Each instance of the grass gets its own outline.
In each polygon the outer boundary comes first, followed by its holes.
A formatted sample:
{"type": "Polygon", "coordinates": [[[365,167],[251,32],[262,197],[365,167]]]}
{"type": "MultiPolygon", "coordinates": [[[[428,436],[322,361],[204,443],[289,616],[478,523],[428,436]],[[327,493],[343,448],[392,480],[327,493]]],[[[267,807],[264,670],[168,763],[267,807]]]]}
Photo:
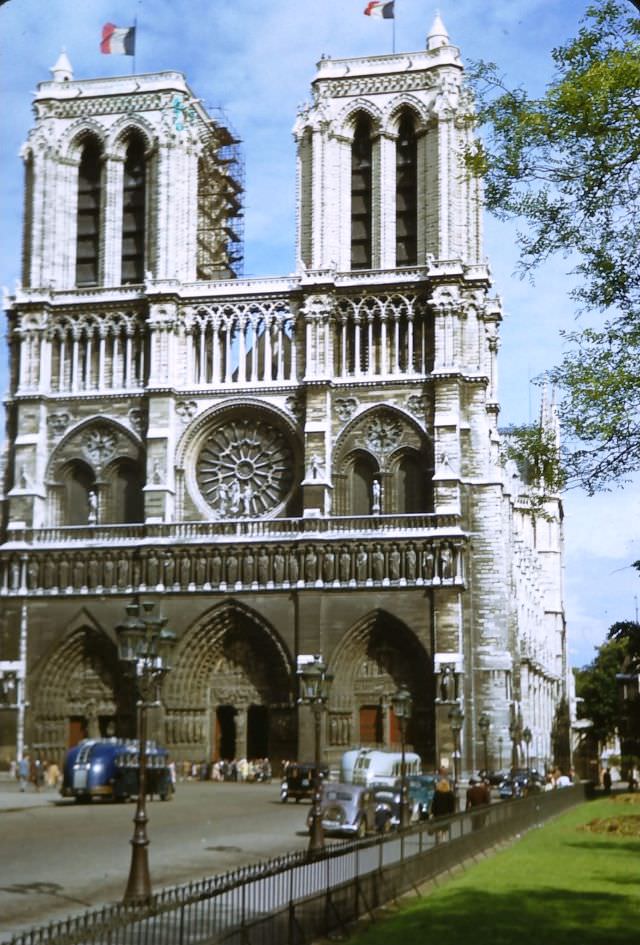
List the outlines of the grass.
{"type": "Polygon", "coordinates": [[[427,896],[402,905],[394,913],[349,940],[349,945],[425,945],[437,941],[450,945],[636,945],[640,940],[640,836],[627,835],[624,819],[639,810],[611,799],[603,799],[579,806],[540,829],[532,830],[516,843],[472,866],[463,874],[445,881],[427,896]],[[610,826],[618,820],[620,830],[610,826]],[[587,826],[598,819],[602,824],[587,826]]]}

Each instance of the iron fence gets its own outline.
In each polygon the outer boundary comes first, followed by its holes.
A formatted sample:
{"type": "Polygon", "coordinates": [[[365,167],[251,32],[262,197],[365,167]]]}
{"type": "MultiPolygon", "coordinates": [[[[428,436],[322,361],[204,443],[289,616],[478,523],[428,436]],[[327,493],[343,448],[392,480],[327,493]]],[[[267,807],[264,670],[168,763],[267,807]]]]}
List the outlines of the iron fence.
{"type": "Polygon", "coordinates": [[[163,889],[144,906],[115,904],[15,935],[5,945],[304,945],[352,922],[421,883],[448,870],[468,857],[536,826],[586,798],[583,785],[496,804],[476,812],[418,824],[404,832],[353,842],[331,842],[322,854],[310,858],[303,850],[189,884],[163,889]]]}

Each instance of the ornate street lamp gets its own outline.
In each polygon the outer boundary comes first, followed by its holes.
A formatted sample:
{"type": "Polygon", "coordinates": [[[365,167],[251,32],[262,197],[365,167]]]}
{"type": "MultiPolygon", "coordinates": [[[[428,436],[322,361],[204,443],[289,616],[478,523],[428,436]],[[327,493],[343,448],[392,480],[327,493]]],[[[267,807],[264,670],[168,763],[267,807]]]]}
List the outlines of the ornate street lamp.
{"type": "Polygon", "coordinates": [[[529,727],[526,727],[522,732],[522,737],[525,743],[526,749],[526,766],[528,770],[530,766],[530,746],[532,739],[532,733],[529,727]]]}
{"type": "Polygon", "coordinates": [[[399,723],[401,742],[401,786],[399,820],[400,829],[404,829],[409,825],[410,815],[408,800],[405,753],[406,749],[406,725],[412,714],[412,700],[410,692],[406,687],[402,686],[391,698],[394,713],[399,723]]]}
{"type": "Polygon", "coordinates": [[[135,678],[139,712],[138,736],[139,744],[139,779],[136,811],[133,821],[132,853],[129,877],[124,897],[124,903],[138,903],[147,901],[151,894],[151,887],[148,863],[148,849],[146,800],[147,709],[157,705],[160,683],[171,667],[170,658],[176,639],[175,634],[166,628],[167,618],[154,614],[155,603],[151,600],[140,603],[136,600],[126,606],[127,620],[115,628],[118,642],[119,658],[135,678]]]}
{"type": "Polygon", "coordinates": [[[456,704],[451,709],[448,714],[453,739],[454,749],[453,755],[454,767],[454,795],[457,805],[457,785],[459,772],[458,767],[458,762],[460,755],[460,735],[464,721],[464,714],[460,706],[456,704]]]}
{"type": "Polygon", "coordinates": [[[483,713],[478,720],[478,726],[480,730],[483,741],[484,759],[484,768],[485,774],[488,774],[489,767],[488,764],[488,736],[491,725],[491,721],[489,717],[486,713],[483,713]]]}
{"type": "Polygon", "coordinates": [[[314,716],[315,728],[315,768],[313,802],[312,803],[309,854],[314,855],[322,851],[324,847],[324,835],[322,827],[321,796],[320,756],[321,748],[321,731],[322,719],[328,699],[333,676],[327,673],[325,664],[320,656],[314,660],[304,664],[297,672],[300,679],[300,692],[299,703],[310,706],[314,716]]]}

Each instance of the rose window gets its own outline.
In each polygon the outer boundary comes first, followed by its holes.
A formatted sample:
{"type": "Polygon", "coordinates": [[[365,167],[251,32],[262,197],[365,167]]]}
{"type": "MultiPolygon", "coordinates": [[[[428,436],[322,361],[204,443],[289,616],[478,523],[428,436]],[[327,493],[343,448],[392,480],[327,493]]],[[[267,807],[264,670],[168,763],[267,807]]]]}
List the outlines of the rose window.
{"type": "Polygon", "coordinates": [[[286,437],[280,430],[263,420],[249,419],[236,419],[223,422],[210,433],[200,451],[196,464],[196,477],[199,488],[204,498],[220,517],[259,517],[273,511],[286,499],[292,488],[294,469],[294,455],[286,437]]]}

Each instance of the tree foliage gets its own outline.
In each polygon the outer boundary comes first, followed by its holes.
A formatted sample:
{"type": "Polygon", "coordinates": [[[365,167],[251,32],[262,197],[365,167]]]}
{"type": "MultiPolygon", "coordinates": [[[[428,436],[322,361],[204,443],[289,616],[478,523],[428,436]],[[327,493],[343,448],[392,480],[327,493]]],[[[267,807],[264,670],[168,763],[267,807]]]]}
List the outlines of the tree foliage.
{"type": "Polygon", "coordinates": [[[615,676],[620,673],[637,672],[640,668],[640,623],[633,621],[620,621],[613,624],[609,629],[606,642],[597,648],[597,655],[591,663],[575,672],[576,682],[576,694],[583,699],[580,715],[593,721],[592,734],[600,744],[604,744],[615,735],[620,728],[621,720],[621,709],[619,687],[615,676]]]}
{"type": "Polygon", "coordinates": [[[567,349],[561,364],[548,374],[561,391],[560,418],[571,445],[564,458],[569,480],[583,484],[590,493],[640,467],[640,377],[633,370],[640,354],[640,28],[640,1],[600,0],[588,7],[576,37],[551,51],[553,74],[542,95],[533,98],[524,88],[509,89],[494,63],[477,62],[470,72],[478,106],[477,120],[484,137],[469,150],[466,161],[473,171],[484,175],[487,205],[497,216],[526,222],[519,235],[521,270],[527,273],[556,253],[564,254],[578,280],[572,294],[582,310],[604,314],[600,326],[566,334],[567,349]]]}
{"type": "Polygon", "coordinates": [[[524,481],[540,490],[541,496],[557,494],[564,485],[564,471],[560,462],[557,440],[554,432],[541,423],[512,426],[503,431],[506,444],[506,456],[516,463],[524,481]]]}

